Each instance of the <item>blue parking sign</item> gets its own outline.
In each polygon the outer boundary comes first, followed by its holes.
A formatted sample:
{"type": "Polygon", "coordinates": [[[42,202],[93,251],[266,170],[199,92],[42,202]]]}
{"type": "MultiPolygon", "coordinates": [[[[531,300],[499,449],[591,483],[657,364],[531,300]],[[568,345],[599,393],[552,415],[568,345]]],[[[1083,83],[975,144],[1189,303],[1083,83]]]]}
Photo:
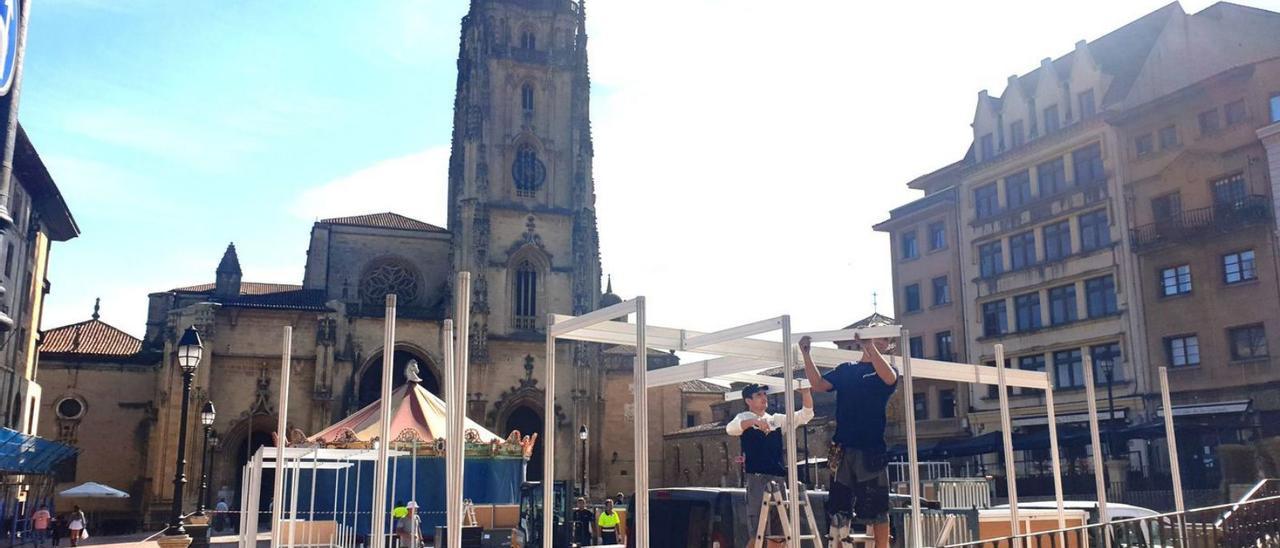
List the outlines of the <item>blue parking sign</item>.
{"type": "Polygon", "coordinates": [[[0,37],[0,47],[3,53],[3,66],[0,70],[0,96],[8,94],[12,86],[14,76],[18,44],[20,15],[18,10],[22,0],[0,0],[0,30],[4,35],[0,37]]]}

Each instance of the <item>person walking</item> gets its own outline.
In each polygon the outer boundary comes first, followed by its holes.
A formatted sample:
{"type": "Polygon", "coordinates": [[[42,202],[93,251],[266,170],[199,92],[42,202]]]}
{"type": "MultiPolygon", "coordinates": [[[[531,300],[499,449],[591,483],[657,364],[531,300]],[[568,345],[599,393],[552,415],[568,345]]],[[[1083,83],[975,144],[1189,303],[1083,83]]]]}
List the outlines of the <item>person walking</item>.
{"type": "Polygon", "coordinates": [[[78,505],[75,505],[72,512],[67,516],[70,544],[73,547],[77,546],[80,541],[87,536],[87,520],[84,513],[78,505]]]}
{"type": "MultiPolygon", "coordinates": [[[[401,547],[408,547],[417,548],[422,545],[420,530],[420,519],[417,511],[418,507],[415,501],[410,501],[406,505],[397,507],[397,509],[403,508],[404,514],[396,522],[396,531],[401,547]]],[[[447,531],[449,535],[460,534],[458,531],[447,531]]]]}
{"type": "Polygon", "coordinates": [[[36,511],[31,516],[33,540],[37,547],[44,545],[45,540],[49,538],[50,526],[52,519],[50,512],[45,505],[40,505],[36,511]]]}
{"type": "Polygon", "coordinates": [[[625,538],[625,532],[619,515],[614,508],[614,501],[611,499],[606,499],[604,508],[597,518],[598,536],[602,545],[613,545],[620,544],[620,539],[625,538]]]}
{"type": "Polygon", "coordinates": [[[898,384],[898,373],[882,355],[891,349],[891,339],[864,340],[855,336],[855,343],[863,353],[862,360],[856,363],[843,363],[824,375],[819,373],[810,355],[811,339],[805,336],[798,343],[804,362],[806,375],[813,390],[820,392],[836,392],[836,425],[829,465],[834,469],[826,507],[829,531],[833,541],[847,539],[851,522],[865,525],[873,536],[876,548],[887,548],[889,544],[889,487],[887,473],[887,446],[884,438],[886,426],[886,407],[898,384]]]}
{"type": "Polygon", "coordinates": [[[594,512],[588,508],[586,499],[583,497],[578,497],[576,503],[576,507],[573,512],[572,520],[573,528],[573,542],[579,546],[589,546],[594,544],[593,533],[593,526],[596,517],[594,512]]]}
{"type": "Polygon", "coordinates": [[[762,502],[769,484],[776,481],[781,488],[786,484],[787,470],[785,459],[785,429],[798,427],[808,423],[814,417],[813,400],[810,389],[799,390],[802,397],[802,407],[791,418],[784,413],[770,413],[767,387],[757,384],[750,384],[741,391],[748,410],[739,414],[726,425],[726,433],[739,438],[746,476],[746,502],[747,528],[751,539],[746,546],[755,546],[754,538],[757,532],[762,502]]]}
{"type": "Polygon", "coordinates": [[[228,519],[229,506],[225,498],[220,497],[216,504],[213,522],[213,530],[218,531],[224,529],[228,519]]]}

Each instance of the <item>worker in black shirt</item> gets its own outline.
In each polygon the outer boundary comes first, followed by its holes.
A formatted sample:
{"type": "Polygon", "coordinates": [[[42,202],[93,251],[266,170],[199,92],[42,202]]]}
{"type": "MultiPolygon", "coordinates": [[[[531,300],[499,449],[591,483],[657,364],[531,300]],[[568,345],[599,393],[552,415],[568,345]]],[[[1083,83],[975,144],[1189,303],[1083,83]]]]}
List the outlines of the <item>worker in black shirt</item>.
{"type": "Polygon", "coordinates": [[[884,438],[886,426],[886,407],[898,384],[898,373],[882,355],[891,349],[892,339],[854,339],[862,354],[862,362],[841,364],[824,375],[820,375],[810,355],[810,337],[802,337],[798,344],[804,360],[806,375],[814,391],[837,393],[836,424],[831,462],[834,472],[826,506],[833,541],[848,537],[850,522],[866,525],[874,537],[876,548],[887,548],[889,544],[889,490],[887,472],[887,448],[884,438]]]}
{"type": "MultiPolygon", "coordinates": [[[[794,413],[794,421],[784,413],[769,413],[768,387],[757,384],[750,384],[741,391],[748,410],[739,414],[727,424],[726,431],[729,435],[739,437],[746,475],[747,507],[748,530],[753,539],[757,531],[762,501],[769,483],[777,482],[780,487],[785,487],[787,474],[785,459],[784,428],[793,429],[808,423],[814,416],[812,395],[808,389],[799,390],[802,396],[802,408],[794,413]]],[[[754,546],[754,540],[747,545],[754,546]]]]}
{"type": "Polygon", "coordinates": [[[574,543],[579,546],[589,546],[594,544],[593,533],[592,533],[595,520],[595,513],[587,507],[587,502],[585,498],[579,497],[576,502],[577,505],[573,512],[572,518],[574,543]]]}

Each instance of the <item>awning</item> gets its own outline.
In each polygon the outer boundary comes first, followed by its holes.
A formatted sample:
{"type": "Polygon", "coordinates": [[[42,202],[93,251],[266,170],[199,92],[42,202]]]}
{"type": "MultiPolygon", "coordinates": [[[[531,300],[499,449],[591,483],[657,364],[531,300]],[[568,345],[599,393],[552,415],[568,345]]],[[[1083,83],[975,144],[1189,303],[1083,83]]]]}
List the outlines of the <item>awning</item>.
{"type": "MultiPolygon", "coordinates": [[[[1029,426],[1039,426],[1048,424],[1047,415],[1033,416],[1014,418],[1011,421],[1012,426],[1016,427],[1029,426]]],[[[1087,423],[1089,419],[1088,413],[1069,413],[1056,415],[1056,420],[1059,425],[1066,424],[1083,423],[1087,423]]],[[[1113,417],[1105,410],[1098,410],[1098,421],[1104,421],[1110,420],[1113,417]]],[[[1127,417],[1126,409],[1122,408],[1115,410],[1114,418],[1118,420],[1123,420],[1127,417]]]]}
{"type": "MultiPolygon", "coordinates": [[[[1249,411],[1251,404],[1251,400],[1238,400],[1234,401],[1201,403],[1178,405],[1173,405],[1173,414],[1174,418],[1183,417],[1228,414],[1240,414],[1249,411]]],[[[1165,410],[1161,406],[1157,411],[1156,416],[1162,418],[1165,410]]]]}
{"type": "Polygon", "coordinates": [[[8,428],[0,428],[0,474],[26,474],[43,475],[52,473],[55,467],[64,460],[78,453],[78,449],[69,445],[23,434],[8,428]]]}

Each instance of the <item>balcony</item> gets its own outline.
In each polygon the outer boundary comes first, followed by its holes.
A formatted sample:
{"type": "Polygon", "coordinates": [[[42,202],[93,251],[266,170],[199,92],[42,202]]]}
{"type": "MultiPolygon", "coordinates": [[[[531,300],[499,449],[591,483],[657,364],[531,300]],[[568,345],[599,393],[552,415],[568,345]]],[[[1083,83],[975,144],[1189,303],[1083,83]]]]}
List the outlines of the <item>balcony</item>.
{"type": "Polygon", "coordinates": [[[1203,208],[1181,211],[1167,219],[1135,228],[1130,231],[1131,243],[1136,253],[1148,252],[1161,247],[1188,242],[1199,238],[1228,233],[1248,226],[1270,222],[1273,217],[1273,207],[1269,197],[1261,195],[1249,195],[1237,201],[1203,208]]]}

